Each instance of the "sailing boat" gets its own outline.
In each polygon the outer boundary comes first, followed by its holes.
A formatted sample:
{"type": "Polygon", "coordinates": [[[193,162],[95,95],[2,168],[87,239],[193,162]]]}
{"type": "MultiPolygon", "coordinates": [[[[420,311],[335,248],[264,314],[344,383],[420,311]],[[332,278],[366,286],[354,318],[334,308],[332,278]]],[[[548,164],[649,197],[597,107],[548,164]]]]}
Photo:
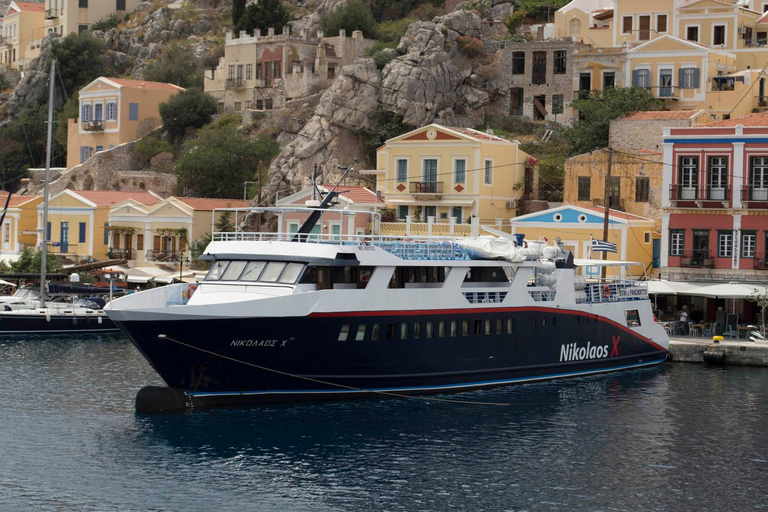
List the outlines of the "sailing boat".
{"type": "Polygon", "coordinates": [[[117,327],[106,315],[103,310],[85,305],[47,302],[46,273],[48,233],[45,228],[48,224],[49,194],[48,189],[50,173],[53,123],[54,83],[56,59],[51,62],[49,96],[46,165],[44,188],[42,254],[41,262],[40,295],[39,305],[35,307],[15,309],[5,305],[0,313],[0,335],[7,334],[76,333],[118,331],[117,327]]]}

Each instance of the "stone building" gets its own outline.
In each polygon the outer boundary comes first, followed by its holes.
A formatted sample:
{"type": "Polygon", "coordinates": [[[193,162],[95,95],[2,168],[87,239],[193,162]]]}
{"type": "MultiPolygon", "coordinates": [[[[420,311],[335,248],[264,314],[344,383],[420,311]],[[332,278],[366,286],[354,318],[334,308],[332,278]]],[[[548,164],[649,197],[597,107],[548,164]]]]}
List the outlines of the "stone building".
{"type": "Polygon", "coordinates": [[[625,149],[641,148],[654,151],[662,151],[663,131],[664,127],[683,127],[702,126],[712,121],[708,112],[704,110],[693,111],[688,110],[684,111],[639,111],[611,121],[609,129],[609,145],[614,148],[625,149]]]}
{"type": "Polygon", "coordinates": [[[502,50],[498,65],[504,72],[509,82],[508,111],[510,115],[570,124],[575,114],[571,106],[577,86],[574,73],[574,54],[577,49],[588,47],[582,43],[574,41],[567,37],[554,39],[509,44],[502,50]]]}
{"type": "Polygon", "coordinates": [[[270,110],[283,107],[287,101],[308,96],[326,87],[338,74],[342,66],[350,64],[372,44],[374,40],[364,39],[361,31],[354,31],[351,37],[347,37],[343,28],[337,37],[324,37],[322,31],[318,31],[316,36],[302,32],[297,36],[292,35],[289,26],[284,26],[282,34],[276,35],[271,27],[265,37],[257,29],[252,37],[241,31],[239,38],[233,38],[231,31],[226,36],[225,54],[216,69],[207,72],[204,90],[218,101],[219,112],[253,110],[270,110]]]}

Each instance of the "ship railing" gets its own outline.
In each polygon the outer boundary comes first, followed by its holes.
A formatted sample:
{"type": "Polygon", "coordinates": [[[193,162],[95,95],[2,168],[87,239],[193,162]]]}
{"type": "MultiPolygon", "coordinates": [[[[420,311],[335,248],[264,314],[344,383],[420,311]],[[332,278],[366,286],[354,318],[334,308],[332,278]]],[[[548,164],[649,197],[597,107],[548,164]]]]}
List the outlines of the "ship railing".
{"type": "Polygon", "coordinates": [[[584,291],[585,291],[588,303],[602,303],[632,301],[648,300],[648,294],[647,286],[644,282],[636,280],[613,280],[615,281],[592,282],[586,284],[584,291]]]}

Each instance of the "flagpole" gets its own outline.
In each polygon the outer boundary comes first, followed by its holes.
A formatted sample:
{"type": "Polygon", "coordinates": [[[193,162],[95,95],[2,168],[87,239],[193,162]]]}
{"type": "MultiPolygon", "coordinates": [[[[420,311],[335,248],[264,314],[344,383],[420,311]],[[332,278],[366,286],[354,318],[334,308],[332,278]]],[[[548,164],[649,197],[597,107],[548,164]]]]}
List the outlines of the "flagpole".
{"type": "MultiPolygon", "coordinates": [[[[610,207],[609,190],[611,178],[612,156],[613,152],[612,147],[608,146],[608,152],[607,169],[604,188],[604,212],[603,235],[603,240],[607,242],[608,240],[608,235],[609,215],[610,207]]],[[[604,280],[606,276],[606,267],[602,265],[601,278],[604,280]]],[[[603,251],[602,260],[607,260],[607,251],[603,251]]]]}

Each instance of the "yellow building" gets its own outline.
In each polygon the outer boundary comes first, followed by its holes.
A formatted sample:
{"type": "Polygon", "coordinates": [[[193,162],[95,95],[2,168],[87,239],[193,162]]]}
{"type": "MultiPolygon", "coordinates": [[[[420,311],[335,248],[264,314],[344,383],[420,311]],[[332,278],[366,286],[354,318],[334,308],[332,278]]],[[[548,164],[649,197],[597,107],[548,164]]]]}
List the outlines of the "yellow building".
{"type": "MultiPolygon", "coordinates": [[[[247,208],[252,204],[248,201],[232,199],[182,198],[170,197],[153,204],[142,204],[133,198],[127,199],[111,208],[108,215],[109,225],[109,253],[113,258],[127,259],[132,266],[150,266],[191,260],[190,245],[200,242],[207,235],[212,233],[214,225],[213,211],[225,208],[247,208]]],[[[232,231],[241,219],[235,219],[232,213],[230,227],[232,231]]],[[[215,222],[221,221],[222,213],[217,212],[215,222]]]]}
{"type": "MultiPolygon", "coordinates": [[[[114,205],[130,199],[141,205],[155,205],[163,199],[150,192],[94,191],[81,191],[65,190],[49,199],[48,225],[46,229],[50,252],[78,261],[89,256],[101,260],[107,259],[109,244],[109,214],[114,205]]],[[[41,241],[43,218],[43,205],[39,202],[37,209],[38,246],[41,241]]]]}
{"type": "MultiPolygon", "coordinates": [[[[427,235],[469,234],[470,217],[477,224],[497,224],[515,216],[521,199],[532,199],[538,177],[535,162],[529,155],[519,149],[519,143],[472,129],[447,127],[431,124],[391,139],[377,150],[377,169],[363,173],[375,175],[377,180],[376,190],[383,198],[388,208],[394,209],[400,222],[421,224],[418,233],[427,235]],[[453,229],[458,225],[463,225],[464,229],[453,229]]],[[[389,226],[395,232],[385,233],[387,227],[382,224],[382,234],[401,234],[402,226],[389,226]]]]}
{"type": "Polygon", "coordinates": [[[68,119],[67,170],[84,162],[93,154],[139,138],[149,131],[161,125],[159,110],[160,103],[166,102],[173,95],[185,89],[172,84],[126,79],[99,77],[79,92],[79,119],[68,119]]]}
{"type": "MultiPolygon", "coordinates": [[[[35,249],[36,236],[35,213],[37,204],[41,203],[43,196],[26,196],[12,195],[8,203],[8,207],[0,231],[0,260],[15,260],[22,251],[27,248],[35,249]]],[[[0,193],[0,205],[5,206],[7,199],[7,193],[0,193]]]]}
{"type": "MultiPolygon", "coordinates": [[[[565,205],[560,207],[524,215],[511,220],[512,233],[523,233],[528,240],[560,238],[565,248],[571,251],[575,258],[583,258],[602,259],[602,253],[591,254],[591,239],[602,240],[605,210],[599,206],[587,206],[565,205]]],[[[607,260],[642,262],[646,269],[650,269],[653,258],[653,230],[654,222],[650,219],[610,209],[607,240],[617,245],[617,253],[607,253],[607,260]]],[[[642,267],[630,268],[634,276],[642,276],[642,267]]]]}
{"type": "Polygon", "coordinates": [[[45,0],[45,33],[56,33],[63,37],[71,33],[79,33],[89,30],[92,25],[112,14],[116,14],[121,17],[130,12],[134,11],[140,0],[45,0]]]}
{"type": "Polygon", "coordinates": [[[39,42],[42,38],[43,30],[44,4],[40,3],[11,1],[3,17],[2,30],[2,44],[0,48],[0,63],[5,65],[12,69],[22,70],[31,60],[39,55],[39,42]]]}

